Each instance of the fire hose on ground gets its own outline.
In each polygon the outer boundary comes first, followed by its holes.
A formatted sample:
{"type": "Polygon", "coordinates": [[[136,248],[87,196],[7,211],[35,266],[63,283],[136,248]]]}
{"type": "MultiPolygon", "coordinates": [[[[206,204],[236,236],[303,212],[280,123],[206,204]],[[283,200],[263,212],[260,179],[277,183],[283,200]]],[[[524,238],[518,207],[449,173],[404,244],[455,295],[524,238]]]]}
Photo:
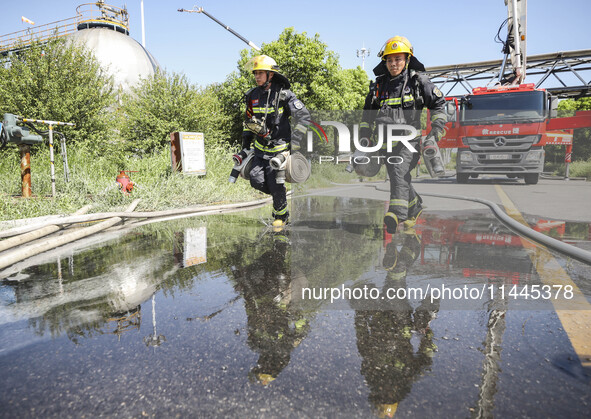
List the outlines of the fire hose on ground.
{"type": "MultiPolygon", "coordinates": [[[[451,199],[475,202],[488,206],[496,217],[509,228],[522,236],[575,259],[591,265],[591,252],[585,250],[553,238],[536,231],[522,224],[505,213],[496,203],[484,199],[453,195],[448,195],[432,193],[421,193],[422,196],[428,196],[438,198],[451,199]]],[[[376,190],[381,190],[375,185],[376,190]]]]}
{"type": "MultiPolygon", "coordinates": [[[[0,241],[1,245],[10,240],[9,245],[4,244],[2,250],[18,246],[14,249],[0,254],[0,270],[30,257],[74,241],[106,230],[120,223],[125,219],[152,219],[156,221],[162,221],[191,216],[217,214],[256,208],[267,204],[272,199],[265,199],[243,203],[193,207],[152,212],[132,212],[140,201],[135,201],[123,212],[99,213],[92,214],[67,216],[51,220],[45,225],[37,225],[18,227],[0,232],[0,237],[12,237],[12,239],[0,241]],[[56,237],[49,237],[42,242],[37,242],[26,245],[22,244],[55,232],[68,225],[93,222],[104,220],[94,225],[68,232],[56,237]]],[[[132,225],[136,227],[145,223],[139,222],[132,225]]]]}
{"type": "MultiPolygon", "coordinates": [[[[49,224],[29,232],[0,241],[0,252],[21,245],[25,244],[32,241],[51,234],[60,230],[64,227],[57,225],[53,224],[49,224]]],[[[73,215],[82,215],[86,213],[91,207],[89,204],[74,213],[73,215]]]]}
{"type": "Polygon", "coordinates": [[[494,202],[483,199],[475,198],[471,198],[463,196],[447,195],[432,193],[424,193],[421,195],[439,198],[473,201],[488,206],[496,217],[508,227],[517,233],[527,238],[554,250],[578,260],[591,265],[591,252],[585,250],[558,240],[534,230],[529,227],[522,224],[508,215],[494,202]]]}
{"type": "MultiPolygon", "coordinates": [[[[113,226],[123,220],[120,216],[115,216],[86,228],[75,230],[56,237],[51,238],[43,242],[35,243],[17,248],[0,256],[0,269],[11,265],[19,261],[57,247],[88,236],[113,226]]],[[[134,200],[126,210],[125,213],[133,211],[139,202],[139,200],[134,200]]],[[[53,227],[60,228],[57,226],[47,226],[41,229],[43,230],[53,227]]]]}
{"type": "MultiPolygon", "coordinates": [[[[436,198],[451,199],[475,202],[489,207],[497,219],[498,219],[509,228],[518,234],[567,256],[585,263],[591,265],[591,252],[585,250],[553,238],[536,231],[512,218],[503,211],[496,203],[484,199],[453,195],[448,195],[432,193],[421,193],[421,196],[428,196],[436,198]]],[[[382,182],[365,183],[361,185],[335,183],[331,183],[336,186],[373,187],[379,191],[389,192],[389,188],[383,189],[378,187],[384,183],[382,182]]]]}

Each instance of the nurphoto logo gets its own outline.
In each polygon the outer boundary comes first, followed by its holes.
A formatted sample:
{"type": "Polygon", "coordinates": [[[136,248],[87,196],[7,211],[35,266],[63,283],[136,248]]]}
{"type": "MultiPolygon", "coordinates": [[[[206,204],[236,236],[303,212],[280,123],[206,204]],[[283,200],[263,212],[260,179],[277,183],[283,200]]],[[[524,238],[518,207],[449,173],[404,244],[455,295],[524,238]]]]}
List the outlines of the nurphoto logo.
{"type": "Polygon", "coordinates": [[[400,143],[413,153],[419,152],[410,142],[418,137],[419,133],[414,126],[403,124],[378,124],[374,136],[377,132],[377,141],[370,141],[366,138],[360,138],[359,131],[359,124],[353,124],[352,127],[342,122],[336,121],[322,121],[318,123],[313,123],[312,131],[308,130],[306,151],[311,154],[314,150],[313,132],[317,134],[319,138],[324,138],[327,143],[329,142],[323,127],[334,127],[336,131],[336,137],[335,141],[338,146],[337,151],[342,154],[349,153],[345,156],[339,156],[321,155],[317,156],[319,164],[328,162],[341,163],[345,162],[359,164],[369,164],[373,158],[379,163],[383,163],[383,159],[391,164],[400,164],[403,159],[399,156],[387,156],[377,154],[380,150],[384,150],[388,153],[392,153],[393,149],[400,143]],[[355,153],[351,156],[351,137],[355,153]]]}

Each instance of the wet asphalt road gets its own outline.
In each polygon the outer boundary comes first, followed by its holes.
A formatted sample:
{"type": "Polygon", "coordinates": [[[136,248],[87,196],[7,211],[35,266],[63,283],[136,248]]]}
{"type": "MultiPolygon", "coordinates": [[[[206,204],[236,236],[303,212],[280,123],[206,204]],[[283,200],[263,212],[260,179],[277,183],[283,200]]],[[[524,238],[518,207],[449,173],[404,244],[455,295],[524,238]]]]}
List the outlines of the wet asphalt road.
{"type": "MultiPolygon", "coordinates": [[[[388,196],[381,186],[338,187],[320,197],[299,192],[292,201],[292,227],[277,233],[264,225],[270,208],[237,214],[156,223],[56,250],[0,273],[0,417],[202,417],[206,416],[283,417],[586,417],[591,403],[591,374],[581,359],[581,338],[558,313],[563,309],[587,307],[591,294],[591,276],[587,265],[525,242],[496,220],[486,208],[476,204],[425,197],[426,211],[414,230],[391,235],[384,232],[381,221],[388,196]],[[562,289],[557,298],[532,295],[550,283],[544,267],[555,262],[575,285],[573,298],[562,289]]],[[[534,229],[591,251],[589,218],[584,209],[570,207],[566,199],[591,200],[587,183],[541,181],[539,185],[525,187],[516,182],[479,181],[465,185],[418,179],[417,191],[475,196],[501,203],[495,188],[499,184],[534,229]]]]}

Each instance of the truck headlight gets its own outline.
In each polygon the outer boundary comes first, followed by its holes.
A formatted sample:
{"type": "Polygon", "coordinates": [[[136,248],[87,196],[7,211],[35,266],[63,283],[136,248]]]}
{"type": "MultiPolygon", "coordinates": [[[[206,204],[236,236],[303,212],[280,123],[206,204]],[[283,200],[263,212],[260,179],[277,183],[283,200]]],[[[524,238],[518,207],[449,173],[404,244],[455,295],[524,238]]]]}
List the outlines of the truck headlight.
{"type": "Polygon", "coordinates": [[[543,151],[530,151],[527,156],[526,159],[526,161],[539,161],[543,159],[544,153],[543,151]]]}
{"type": "Polygon", "coordinates": [[[460,161],[463,162],[473,162],[473,156],[471,152],[467,151],[464,151],[460,152],[460,161]]]}

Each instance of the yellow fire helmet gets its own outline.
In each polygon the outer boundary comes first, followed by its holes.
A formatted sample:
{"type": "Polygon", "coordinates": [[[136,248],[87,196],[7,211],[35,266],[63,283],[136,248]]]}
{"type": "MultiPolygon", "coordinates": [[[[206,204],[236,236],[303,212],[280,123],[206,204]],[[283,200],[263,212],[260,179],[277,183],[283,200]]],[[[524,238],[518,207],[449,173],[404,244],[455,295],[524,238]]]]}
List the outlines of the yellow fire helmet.
{"type": "Polygon", "coordinates": [[[395,403],[391,404],[381,404],[377,406],[377,411],[376,413],[379,418],[393,418],[396,412],[398,405],[398,403],[395,403]]]}
{"type": "Polygon", "coordinates": [[[253,72],[259,70],[265,71],[269,71],[274,73],[273,79],[273,83],[284,86],[286,88],[290,88],[290,83],[286,76],[285,76],[279,72],[279,67],[274,59],[266,55],[259,55],[250,59],[245,65],[245,69],[249,72],[253,72]]]}
{"type": "Polygon", "coordinates": [[[413,48],[410,42],[406,37],[400,36],[396,36],[387,40],[377,55],[383,60],[385,60],[387,55],[398,53],[406,53],[413,57],[413,48]]]}
{"type": "Polygon", "coordinates": [[[245,67],[248,71],[253,72],[259,70],[266,71],[279,72],[279,67],[274,59],[266,55],[259,55],[252,58],[247,62],[245,67]]]}
{"type": "Polygon", "coordinates": [[[269,384],[273,381],[276,380],[274,379],[276,378],[271,375],[270,374],[258,373],[257,376],[259,383],[265,386],[269,384]]]}

